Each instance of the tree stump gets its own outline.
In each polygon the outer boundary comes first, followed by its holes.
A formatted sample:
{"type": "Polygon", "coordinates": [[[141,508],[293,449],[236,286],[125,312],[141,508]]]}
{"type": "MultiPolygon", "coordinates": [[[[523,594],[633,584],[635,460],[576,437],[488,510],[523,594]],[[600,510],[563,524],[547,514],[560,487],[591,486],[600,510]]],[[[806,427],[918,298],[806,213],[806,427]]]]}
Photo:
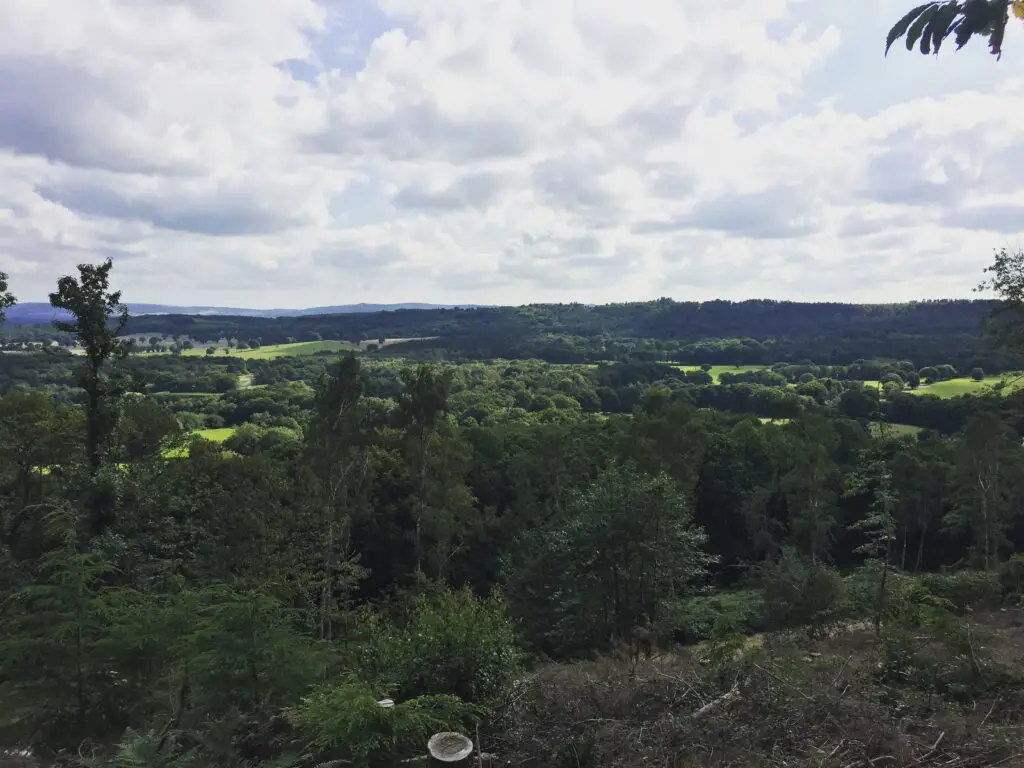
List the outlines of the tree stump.
{"type": "Polygon", "coordinates": [[[445,766],[467,768],[472,765],[473,741],[465,735],[453,732],[442,732],[434,734],[429,740],[427,746],[428,754],[428,765],[437,768],[445,766]]]}

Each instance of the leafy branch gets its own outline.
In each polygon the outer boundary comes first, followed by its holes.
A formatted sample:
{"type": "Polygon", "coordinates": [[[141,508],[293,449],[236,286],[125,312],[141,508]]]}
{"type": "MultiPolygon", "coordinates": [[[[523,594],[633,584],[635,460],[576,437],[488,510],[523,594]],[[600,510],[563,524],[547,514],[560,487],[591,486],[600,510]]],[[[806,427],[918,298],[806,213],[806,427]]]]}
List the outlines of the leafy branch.
{"type": "Polygon", "coordinates": [[[916,45],[922,54],[938,54],[944,41],[952,36],[959,51],[974,36],[987,37],[990,52],[1000,60],[1006,28],[1011,10],[1015,17],[1024,20],[1024,0],[940,0],[922,4],[914,8],[902,17],[887,33],[885,55],[897,40],[905,38],[907,51],[912,51],[916,45]]]}

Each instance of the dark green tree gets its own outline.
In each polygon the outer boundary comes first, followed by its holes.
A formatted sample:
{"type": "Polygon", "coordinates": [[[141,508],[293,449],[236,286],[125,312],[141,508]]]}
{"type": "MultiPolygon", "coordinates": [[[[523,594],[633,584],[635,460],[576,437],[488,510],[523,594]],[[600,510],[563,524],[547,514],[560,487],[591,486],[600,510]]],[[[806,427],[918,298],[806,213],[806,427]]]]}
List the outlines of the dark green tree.
{"type": "Polygon", "coordinates": [[[970,417],[965,427],[958,448],[957,463],[954,473],[957,503],[947,517],[947,525],[968,532],[972,544],[974,564],[988,572],[998,567],[1001,552],[1007,548],[1006,535],[1016,516],[1016,492],[1024,481],[1024,460],[1021,456],[1020,440],[1012,428],[992,413],[982,412],[970,417]]]}
{"type": "Polygon", "coordinates": [[[4,322],[5,318],[5,310],[15,305],[17,300],[8,290],[8,276],[5,272],[0,272],[0,323],[4,322]]]}
{"type": "Polygon", "coordinates": [[[958,50],[962,48],[974,37],[983,37],[987,39],[990,52],[1001,59],[1003,41],[1011,10],[1018,19],[1024,19],[1024,0],[938,0],[919,5],[908,12],[889,30],[886,40],[886,54],[897,39],[905,38],[907,51],[912,51],[916,45],[922,54],[938,53],[944,41],[950,37],[954,38],[958,50]]]}
{"type": "Polygon", "coordinates": [[[899,496],[894,488],[892,472],[880,445],[876,444],[872,448],[862,452],[855,470],[847,475],[845,493],[849,497],[865,496],[869,499],[868,514],[850,526],[865,533],[868,540],[857,550],[880,564],[873,618],[876,633],[880,633],[886,607],[887,585],[898,529],[897,516],[899,505],[899,496]]]}
{"type": "Polygon", "coordinates": [[[623,639],[644,615],[656,623],[670,613],[676,602],[705,574],[713,558],[703,550],[707,536],[693,521],[688,498],[665,472],[653,476],[639,471],[633,463],[614,464],[574,497],[565,514],[545,527],[524,532],[506,571],[515,607],[533,640],[561,651],[606,646],[611,639],[623,639]]]}
{"type": "Polygon", "coordinates": [[[432,468],[436,463],[435,458],[440,452],[446,430],[453,376],[452,370],[442,371],[430,365],[421,365],[417,369],[402,371],[404,388],[398,399],[397,420],[403,431],[404,453],[414,488],[410,502],[412,506],[414,566],[417,573],[422,573],[425,553],[424,528],[429,524],[428,515],[442,510],[431,509],[432,468]]]}
{"type": "Polygon", "coordinates": [[[121,292],[109,292],[109,277],[113,262],[109,259],[99,265],[82,264],[78,266],[79,277],[65,276],[58,281],[58,290],[48,297],[53,308],[68,311],[74,317],[72,321],[57,320],[53,323],[58,331],[74,334],[85,355],[86,361],[79,375],[79,384],[86,392],[87,436],[87,458],[90,472],[95,474],[99,469],[110,438],[116,427],[116,399],[121,393],[120,388],[113,385],[105,369],[110,361],[125,358],[130,350],[130,343],[119,338],[129,321],[128,309],[120,302],[121,292]]]}
{"type": "Polygon", "coordinates": [[[362,572],[349,546],[353,513],[365,491],[370,469],[369,447],[375,436],[367,423],[366,409],[362,402],[366,384],[357,356],[350,354],[342,359],[319,387],[313,407],[313,415],[306,433],[306,458],[317,477],[322,514],[322,530],[319,538],[323,546],[319,584],[317,627],[321,639],[332,640],[336,618],[362,572]]]}

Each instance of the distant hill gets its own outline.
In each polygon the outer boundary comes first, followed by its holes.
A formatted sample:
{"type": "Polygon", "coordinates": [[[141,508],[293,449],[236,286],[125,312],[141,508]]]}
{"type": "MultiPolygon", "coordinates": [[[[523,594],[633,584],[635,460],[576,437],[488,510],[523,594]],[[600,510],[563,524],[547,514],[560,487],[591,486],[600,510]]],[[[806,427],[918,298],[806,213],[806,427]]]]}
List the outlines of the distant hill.
{"type": "MultiPolygon", "coordinates": [[[[225,316],[269,318],[356,313],[369,313],[400,310],[425,310],[462,307],[478,307],[483,305],[443,305],[423,303],[374,304],[364,303],[294,309],[279,308],[273,309],[261,309],[205,306],[186,306],[151,304],[131,304],[127,305],[132,316],[161,315],[225,316]]],[[[47,324],[56,319],[64,319],[68,315],[53,309],[50,304],[42,302],[25,302],[7,310],[7,322],[13,325],[24,325],[47,324]]]]}
{"type": "MultiPolygon", "coordinates": [[[[998,305],[986,300],[936,300],[883,305],[860,305],[828,302],[808,303],[769,300],[688,302],[661,300],[603,305],[569,304],[537,304],[514,307],[432,307],[426,304],[329,306],[295,310],[254,310],[156,305],[130,305],[133,314],[127,333],[189,338],[200,345],[230,339],[269,345],[300,341],[336,340],[356,343],[402,338],[401,353],[435,359],[542,359],[559,364],[633,359],[719,365],[759,365],[807,360],[820,364],[845,364],[877,358],[913,361],[919,365],[949,363],[962,370],[1022,370],[1024,358],[995,346],[984,330],[984,321],[998,305]]],[[[45,304],[19,306],[6,333],[34,333],[31,323],[49,324],[55,312],[45,304]]]]}

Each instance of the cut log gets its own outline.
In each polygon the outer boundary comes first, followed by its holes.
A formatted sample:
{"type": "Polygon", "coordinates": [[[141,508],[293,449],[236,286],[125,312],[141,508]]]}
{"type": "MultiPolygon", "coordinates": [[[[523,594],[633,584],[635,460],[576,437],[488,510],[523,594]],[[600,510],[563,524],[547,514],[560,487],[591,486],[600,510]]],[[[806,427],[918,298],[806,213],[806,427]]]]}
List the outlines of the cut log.
{"type": "Polygon", "coordinates": [[[706,704],[696,711],[691,714],[691,719],[696,720],[702,718],[710,713],[719,709],[738,699],[741,695],[738,686],[734,685],[731,690],[714,700],[706,704]]]}
{"type": "Polygon", "coordinates": [[[428,742],[428,765],[436,768],[443,766],[466,768],[472,765],[473,741],[465,735],[453,732],[442,732],[433,735],[428,742]]]}

